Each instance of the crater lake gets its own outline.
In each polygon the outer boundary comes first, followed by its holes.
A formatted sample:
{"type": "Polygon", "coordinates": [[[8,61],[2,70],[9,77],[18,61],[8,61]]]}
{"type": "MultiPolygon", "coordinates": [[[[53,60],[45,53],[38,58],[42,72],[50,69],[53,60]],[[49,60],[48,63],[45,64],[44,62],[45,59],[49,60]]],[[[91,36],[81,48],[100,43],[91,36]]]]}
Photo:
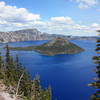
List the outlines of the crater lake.
{"type": "MultiPolygon", "coordinates": [[[[94,70],[96,65],[94,64],[93,63],[92,58],[96,53],[95,54],[96,41],[92,40],[72,40],[72,42],[85,49],[85,51],[81,53],[75,54],[62,55],[50,56],[45,56],[34,51],[11,51],[11,55],[15,56],[18,55],[20,60],[20,63],[26,67],[26,68],[33,79],[36,74],[40,74],[41,84],[44,87],[48,87],[49,84],[52,88],[53,95],[52,96],[53,98],[51,99],[55,100],[57,97],[57,100],[89,100],[89,98],[95,91],[96,90],[91,87],[86,86],[94,80],[92,79],[96,76],[94,70]]],[[[42,41],[31,41],[17,42],[9,43],[9,46],[18,47],[23,47],[35,45],[39,45],[44,43],[48,41],[40,40],[42,41]]],[[[4,53],[2,54],[5,55],[5,52],[3,48],[6,44],[7,43],[1,43],[0,46],[0,51],[4,53]]]]}

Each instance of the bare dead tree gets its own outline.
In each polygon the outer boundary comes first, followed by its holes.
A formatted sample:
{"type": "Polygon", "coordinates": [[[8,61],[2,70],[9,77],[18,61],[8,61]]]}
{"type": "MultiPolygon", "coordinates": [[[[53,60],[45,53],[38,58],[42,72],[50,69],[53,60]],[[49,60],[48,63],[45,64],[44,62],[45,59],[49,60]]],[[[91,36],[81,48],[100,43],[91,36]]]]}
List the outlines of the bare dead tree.
{"type": "Polygon", "coordinates": [[[18,96],[18,94],[21,81],[24,75],[24,72],[23,72],[20,77],[18,81],[18,82],[15,95],[16,95],[17,98],[18,96]]]}

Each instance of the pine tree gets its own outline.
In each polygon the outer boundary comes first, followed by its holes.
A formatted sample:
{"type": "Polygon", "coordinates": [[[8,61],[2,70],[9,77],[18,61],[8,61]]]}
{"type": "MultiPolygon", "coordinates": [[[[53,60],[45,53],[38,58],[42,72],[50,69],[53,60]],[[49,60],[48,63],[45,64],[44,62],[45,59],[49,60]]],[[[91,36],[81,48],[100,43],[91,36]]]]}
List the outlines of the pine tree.
{"type": "Polygon", "coordinates": [[[10,64],[10,52],[8,44],[7,44],[5,48],[6,48],[6,63],[9,64],[10,64]]]}
{"type": "Polygon", "coordinates": [[[40,94],[41,100],[52,100],[52,93],[50,85],[47,89],[41,89],[41,96],[40,94]]]}
{"type": "Polygon", "coordinates": [[[6,54],[5,58],[6,58],[3,62],[3,59],[1,55],[0,56],[0,78],[1,80],[1,75],[2,75],[5,77],[3,78],[5,85],[9,86],[7,87],[12,87],[10,88],[9,89],[11,93],[14,93],[22,98],[24,99],[22,100],[51,100],[52,98],[51,88],[50,87],[46,89],[43,89],[40,84],[40,78],[38,74],[32,82],[30,75],[27,71],[25,67],[24,67],[20,64],[18,55],[17,54],[15,61],[13,58],[10,54],[10,52],[8,44],[7,43],[6,50],[6,54]],[[13,90],[15,91],[12,92],[12,90],[13,90]],[[4,72],[3,74],[1,73],[4,72]],[[23,73],[24,71],[24,75],[23,73]]]}
{"type": "Polygon", "coordinates": [[[25,97],[30,98],[31,92],[31,81],[29,73],[27,72],[25,68],[23,68],[24,73],[23,77],[21,81],[20,88],[20,92],[24,94],[24,96],[27,96],[25,97]]]}
{"type": "Polygon", "coordinates": [[[1,52],[0,54],[0,79],[3,79],[4,77],[4,64],[3,59],[1,55],[1,52]]]}
{"type": "MultiPolygon", "coordinates": [[[[39,100],[40,96],[40,89],[41,91],[40,83],[40,79],[38,78],[41,78],[37,75],[33,81],[32,83],[31,92],[31,100],[39,100]]],[[[41,100],[41,99],[40,98],[40,100],[41,100]]]]}
{"type": "MultiPolygon", "coordinates": [[[[97,45],[95,46],[97,46],[95,50],[96,50],[97,54],[97,56],[94,56],[93,59],[94,63],[97,64],[95,71],[97,75],[97,78],[94,78],[95,82],[94,82],[88,85],[94,87],[98,89],[99,90],[95,92],[97,93],[95,93],[91,96],[90,100],[100,100],[100,54],[99,56],[100,52],[100,38],[98,38],[97,43],[97,45]]],[[[98,32],[100,32],[99,30],[98,32]]]]}
{"type": "Polygon", "coordinates": [[[5,73],[6,77],[5,75],[6,79],[5,77],[5,82],[8,86],[11,85],[15,86],[16,84],[15,79],[16,81],[15,69],[16,71],[15,67],[15,63],[13,58],[10,54],[10,52],[8,44],[6,46],[6,66],[5,64],[6,68],[5,73]]]}
{"type": "Polygon", "coordinates": [[[16,81],[17,83],[19,79],[23,72],[22,65],[20,64],[18,55],[16,55],[15,64],[15,71],[16,77],[16,81]]]}
{"type": "Polygon", "coordinates": [[[31,94],[31,100],[52,100],[52,96],[51,87],[46,88],[48,89],[43,89],[40,84],[40,76],[38,74],[33,81],[32,83],[31,94]]]}

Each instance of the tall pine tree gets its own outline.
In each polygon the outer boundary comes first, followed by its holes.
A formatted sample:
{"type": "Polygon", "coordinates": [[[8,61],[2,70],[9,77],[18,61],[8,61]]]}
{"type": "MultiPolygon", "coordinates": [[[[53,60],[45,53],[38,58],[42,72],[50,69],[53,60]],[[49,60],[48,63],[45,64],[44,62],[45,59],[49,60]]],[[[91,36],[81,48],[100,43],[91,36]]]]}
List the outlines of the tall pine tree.
{"type": "Polygon", "coordinates": [[[0,54],[0,79],[3,79],[4,77],[4,63],[2,55],[1,57],[1,52],[0,54]]]}
{"type": "MultiPolygon", "coordinates": [[[[95,71],[97,75],[97,77],[93,79],[96,81],[88,85],[94,87],[98,89],[96,92],[96,93],[93,94],[90,98],[90,100],[100,100],[100,36],[97,40],[97,45],[95,46],[97,46],[95,50],[97,54],[97,55],[93,57],[93,60],[95,64],[97,64],[95,71]]],[[[100,32],[99,30],[98,32],[100,32]]]]}
{"type": "Polygon", "coordinates": [[[5,75],[6,79],[5,77],[5,82],[8,86],[11,85],[16,86],[16,80],[15,82],[16,78],[16,73],[15,75],[16,71],[16,67],[15,69],[16,65],[15,67],[15,62],[13,58],[10,54],[10,50],[8,44],[6,46],[6,62],[5,67],[6,65],[5,75]]]}
{"type": "Polygon", "coordinates": [[[12,56],[10,54],[10,50],[8,44],[6,46],[6,54],[4,58],[6,59],[4,61],[2,57],[0,53],[0,79],[3,79],[4,80],[4,84],[7,86],[10,93],[14,93],[16,95],[17,93],[17,96],[21,96],[19,97],[24,99],[22,100],[51,100],[52,98],[51,92],[51,88],[50,87],[46,89],[43,89],[40,84],[40,81],[39,76],[36,76],[34,80],[31,80],[30,74],[27,71],[25,67],[24,67],[20,64],[18,56],[17,55],[15,61],[12,56]],[[4,77],[1,77],[2,76],[4,77]]]}

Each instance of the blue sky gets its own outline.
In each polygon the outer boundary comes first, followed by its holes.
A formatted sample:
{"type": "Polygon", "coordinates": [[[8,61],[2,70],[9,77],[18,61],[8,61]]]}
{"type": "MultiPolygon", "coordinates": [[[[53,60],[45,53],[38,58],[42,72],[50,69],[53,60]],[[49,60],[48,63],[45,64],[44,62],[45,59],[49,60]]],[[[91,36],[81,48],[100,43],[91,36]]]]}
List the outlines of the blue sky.
{"type": "Polygon", "coordinates": [[[36,28],[42,32],[46,32],[52,34],[59,34],[72,35],[76,36],[77,35],[86,36],[90,36],[97,35],[96,30],[100,29],[100,0],[0,0],[0,31],[12,31],[21,29],[32,28],[36,28]]]}

